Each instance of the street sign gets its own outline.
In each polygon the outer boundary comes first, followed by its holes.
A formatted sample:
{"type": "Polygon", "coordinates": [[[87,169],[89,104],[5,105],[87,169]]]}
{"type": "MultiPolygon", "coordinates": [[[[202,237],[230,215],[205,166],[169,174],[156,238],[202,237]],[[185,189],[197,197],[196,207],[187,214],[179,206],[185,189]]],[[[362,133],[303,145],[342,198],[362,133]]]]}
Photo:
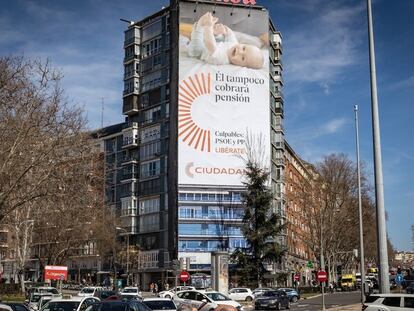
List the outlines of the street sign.
{"type": "Polygon", "coordinates": [[[181,273],[179,275],[180,280],[183,282],[187,282],[190,278],[190,274],[186,271],[181,271],[181,273]]]}
{"type": "Polygon", "coordinates": [[[295,274],[294,276],[294,280],[297,281],[301,280],[300,279],[300,275],[299,274],[295,274]]]}
{"type": "Polygon", "coordinates": [[[313,268],[313,262],[312,261],[308,261],[307,263],[307,267],[309,268],[313,268]]]}
{"type": "Polygon", "coordinates": [[[401,274],[397,274],[395,278],[395,282],[399,285],[402,283],[403,279],[403,275],[401,274]]]}
{"type": "Polygon", "coordinates": [[[317,280],[320,282],[326,282],[327,280],[327,273],[324,271],[318,271],[317,274],[317,280]]]}

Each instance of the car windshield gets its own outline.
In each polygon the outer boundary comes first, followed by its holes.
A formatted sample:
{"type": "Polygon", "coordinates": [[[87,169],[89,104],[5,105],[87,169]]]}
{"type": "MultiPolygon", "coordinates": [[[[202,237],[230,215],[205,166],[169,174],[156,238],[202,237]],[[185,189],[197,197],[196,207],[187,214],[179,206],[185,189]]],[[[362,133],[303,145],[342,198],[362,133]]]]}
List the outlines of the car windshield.
{"type": "Polygon", "coordinates": [[[278,296],[278,292],[276,291],[266,291],[263,295],[263,296],[268,297],[274,296],[278,296]]]}
{"type": "Polygon", "coordinates": [[[206,297],[207,296],[214,301],[226,301],[231,300],[231,299],[222,294],[213,292],[211,293],[206,293],[206,297]]]}
{"type": "Polygon", "coordinates": [[[94,289],[92,288],[84,288],[79,292],[84,293],[90,294],[94,293],[94,289]]]}
{"type": "Polygon", "coordinates": [[[176,308],[176,307],[172,301],[162,300],[164,301],[157,300],[153,300],[155,301],[144,301],[144,304],[148,306],[150,309],[155,310],[175,310],[176,308]]]}
{"type": "Polygon", "coordinates": [[[125,288],[123,291],[123,293],[137,293],[138,291],[137,289],[131,288],[125,288]]]}
{"type": "Polygon", "coordinates": [[[76,311],[80,303],[79,301],[52,301],[48,303],[42,308],[42,311],[76,311]]]}

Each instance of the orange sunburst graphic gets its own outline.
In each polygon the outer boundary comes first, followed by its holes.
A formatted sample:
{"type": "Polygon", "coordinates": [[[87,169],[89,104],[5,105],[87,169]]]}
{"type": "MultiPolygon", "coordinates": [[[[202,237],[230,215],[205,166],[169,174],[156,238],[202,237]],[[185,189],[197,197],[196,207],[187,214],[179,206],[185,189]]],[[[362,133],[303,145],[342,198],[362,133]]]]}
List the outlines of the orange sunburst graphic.
{"type": "Polygon", "coordinates": [[[203,129],[194,122],[191,112],[193,104],[197,98],[203,95],[211,93],[211,76],[209,72],[208,74],[201,73],[189,77],[181,82],[179,86],[179,100],[178,123],[178,135],[182,141],[188,144],[188,146],[192,147],[197,150],[211,152],[211,135],[210,130],[203,129]]]}

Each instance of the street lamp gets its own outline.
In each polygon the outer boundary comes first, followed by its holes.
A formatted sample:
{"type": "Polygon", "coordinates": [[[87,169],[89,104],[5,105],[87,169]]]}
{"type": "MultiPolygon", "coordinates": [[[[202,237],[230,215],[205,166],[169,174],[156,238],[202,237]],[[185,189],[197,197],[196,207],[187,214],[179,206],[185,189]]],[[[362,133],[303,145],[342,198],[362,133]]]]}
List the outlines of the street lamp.
{"type": "Polygon", "coordinates": [[[363,224],[362,209],[361,186],[360,165],[359,142],[359,136],[358,113],[358,105],[354,105],[355,118],[356,140],[356,153],[357,167],[358,189],[358,196],[359,218],[359,224],[360,246],[360,262],[361,284],[361,300],[363,304],[365,300],[365,264],[364,253],[363,230],[363,224]]]}
{"type": "Polygon", "coordinates": [[[127,286],[129,286],[129,234],[127,230],[123,228],[119,227],[116,227],[116,230],[122,231],[126,233],[127,239],[127,261],[126,266],[127,272],[126,270],[127,276],[127,286]]]}

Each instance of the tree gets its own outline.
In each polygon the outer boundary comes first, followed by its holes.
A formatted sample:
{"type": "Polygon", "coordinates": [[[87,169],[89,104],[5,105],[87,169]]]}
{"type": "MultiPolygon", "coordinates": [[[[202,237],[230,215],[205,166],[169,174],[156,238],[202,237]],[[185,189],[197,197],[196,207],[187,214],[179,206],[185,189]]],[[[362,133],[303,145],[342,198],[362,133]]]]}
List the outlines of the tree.
{"type": "Polygon", "coordinates": [[[239,248],[233,253],[231,258],[240,268],[241,282],[247,285],[256,287],[261,286],[264,279],[264,275],[269,272],[268,266],[281,260],[284,250],[277,242],[277,238],[280,234],[283,228],[280,222],[279,216],[275,213],[272,204],[273,198],[273,194],[268,185],[269,181],[269,172],[257,162],[250,159],[247,163],[245,173],[246,180],[244,183],[246,190],[242,197],[244,205],[244,209],[245,213],[243,219],[242,232],[247,241],[248,247],[243,249],[239,248]]]}
{"type": "MultiPolygon", "coordinates": [[[[2,143],[0,149],[0,222],[10,226],[15,237],[14,250],[19,269],[23,272],[28,259],[35,256],[45,264],[53,264],[61,262],[70,255],[80,251],[93,239],[91,224],[96,220],[96,211],[103,207],[103,169],[99,167],[101,160],[90,136],[85,130],[85,122],[82,111],[68,104],[60,84],[61,74],[52,68],[49,63],[18,57],[2,57],[0,61],[0,139],[2,143]],[[36,247],[33,247],[32,241],[36,241],[36,247]]],[[[20,273],[20,280],[24,291],[24,273],[20,273]]]]}
{"type": "MultiPolygon", "coordinates": [[[[68,151],[79,145],[79,135],[84,128],[85,121],[80,110],[67,104],[60,83],[61,76],[59,72],[53,70],[48,62],[44,63],[37,60],[28,60],[21,57],[1,57],[0,62],[0,139],[1,143],[0,154],[0,221],[17,208],[37,199],[51,194],[49,190],[50,180],[58,165],[72,156],[68,151]]],[[[74,157],[79,156],[75,152],[74,157]]]]}
{"type": "MultiPolygon", "coordinates": [[[[336,263],[341,263],[344,271],[355,267],[355,257],[353,253],[353,249],[359,249],[359,225],[358,202],[358,189],[356,165],[343,154],[331,154],[315,165],[308,164],[308,177],[297,180],[287,178],[286,183],[293,186],[294,191],[288,191],[286,196],[288,202],[299,202],[298,218],[301,214],[306,229],[298,236],[311,250],[319,261],[322,246],[324,256],[331,277],[335,276],[336,263]]],[[[375,206],[371,192],[371,188],[367,180],[366,174],[362,169],[361,180],[365,260],[375,264],[377,256],[376,247],[376,235],[375,206]]]]}

